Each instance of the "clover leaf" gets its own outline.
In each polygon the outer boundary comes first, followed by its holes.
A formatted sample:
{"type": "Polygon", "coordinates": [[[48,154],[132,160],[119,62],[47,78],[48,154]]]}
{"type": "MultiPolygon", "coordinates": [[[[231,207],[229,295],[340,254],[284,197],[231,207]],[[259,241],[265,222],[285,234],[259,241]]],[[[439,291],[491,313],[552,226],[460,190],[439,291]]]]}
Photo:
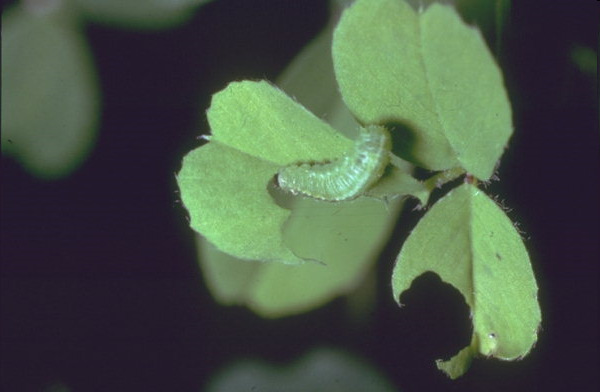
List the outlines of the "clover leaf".
{"type": "MultiPolygon", "coordinates": [[[[375,261],[381,248],[388,239],[402,204],[400,200],[390,200],[386,205],[373,198],[360,198],[351,202],[339,203],[322,202],[299,197],[284,202],[265,203],[263,211],[289,212],[288,217],[283,226],[272,225],[271,237],[279,241],[283,237],[285,246],[303,259],[318,260],[326,264],[306,263],[292,267],[281,263],[250,263],[243,261],[248,257],[233,257],[227,244],[216,247],[198,236],[199,261],[206,283],[212,294],[219,303],[244,305],[264,317],[281,317],[306,311],[323,304],[337,296],[347,294],[355,290],[375,261]],[[367,232],[362,229],[366,226],[371,229],[367,232]]],[[[333,22],[294,59],[278,80],[278,85],[290,96],[296,97],[314,113],[324,117],[339,132],[350,137],[357,131],[358,125],[344,104],[337,89],[330,53],[333,22]]],[[[236,117],[240,111],[247,113],[249,100],[243,97],[237,101],[232,98],[221,99],[222,92],[215,96],[209,115],[213,134],[208,145],[201,147],[200,151],[216,141],[226,139],[228,131],[219,132],[228,126],[227,107],[236,117]],[[219,127],[219,117],[224,119],[219,127]]],[[[248,158],[267,148],[280,151],[297,145],[287,140],[285,145],[268,144],[272,136],[263,134],[264,124],[256,123],[257,131],[244,140],[252,142],[259,137],[264,138],[256,151],[242,141],[238,147],[246,150],[248,158]]],[[[224,207],[217,188],[213,187],[214,214],[219,215],[212,222],[238,223],[239,219],[230,221],[230,207],[224,207]]],[[[267,101],[239,122],[248,123],[248,117],[270,115],[274,104],[267,101]]],[[[249,238],[232,231],[230,236],[223,235],[222,240],[241,247],[249,238]]],[[[184,167],[189,166],[189,175],[197,175],[211,166],[185,160],[184,167]]],[[[252,182],[251,172],[246,167],[242,175],[231,174],[230,182],[252,182]]],[[[407,191],[420,189],[416,180],[404,177],[407,191]]],[[[395,159],[396,171],[410,171],[410,165],[395,159]]],[[[260,194],[266,188],[264,178],[255,183],[260,194]]],[[[196,201],[189,195],[185,204],[203,205],[204,201],[196,201]]],[[[189,193],[187,184],[179,180],[182,194],[189,193]]],[[[280,124],[276,132],[287,132],[289,128],[287,124],[280,124]]],[[[230,133],[235,135],[243,127],[233,124],[230,133]]],[[[310,134],[297,128],[299,135],[310,139],[310,134]]],[[[246,89],[256,88],[256,83],[246,83],[246,89]]],[[[249,205],[241,201],[236,208],[243,209],[249,205]]],[[[381,199],[390,197],[389,193],[375,195],[381,199]]],[[[269,257],[281,248],[271,247],[269,257]]],[[[285,115],[282,121],[293,120],[293,116],[285,115]]],[[[233,135],[227,143],[237,143],[233,135]]],[[[202,232],[214,244],[214,239],[206,235],[206,231],[202,232]]],[[[265,119],[270,124],[277,120],[265,119]]],[[[284,103],[291,100],[284,96],[284,103]]],[[[200,184],[198,180],[188,184],[200,184]]],[[[282,97],[280,91],[275,99],[282,97]]],[[[320,159],[311,155],[310,159],[320,159]]]]}
{"type": "Polygon", "coordinates": [[[537,299],[537,287],[527,252],[519,235],[509,218],[487,195],[471,184],[464,184],[450,192],[437,202],[419,222],[403,246],[394,269],[392,279],[394,297],[399,303],[401,294],[410,287],[411,282],[424,272],[431,271],[439,275],[441,279],[458,289],[471,309],[473,328],[473,338],[470,346],[464,349],[448,361],[437,361],[438,366],[452,378],[457,378],[467,370],[472,358],[477,354],[507,360],[519,359],[529,352],[536,340],[541,320],[541,315],[537,299]]]}
{"type": "Polygon", "coordinates": [[[512,132],[511,110],[503,84],[501,73],[478,30],[465,25],[452,7],[434,4],[422,12],[416,12],[407,2],[396,0],[358,0],[343,15],[335,31],[333,43],[333,57],[336,75],[344,101],[361,122],[367,124],[389,124],[395,127],[399,156],[427,169],[442,170],[460,167],[482,180],[490,178],[512,132]]]}

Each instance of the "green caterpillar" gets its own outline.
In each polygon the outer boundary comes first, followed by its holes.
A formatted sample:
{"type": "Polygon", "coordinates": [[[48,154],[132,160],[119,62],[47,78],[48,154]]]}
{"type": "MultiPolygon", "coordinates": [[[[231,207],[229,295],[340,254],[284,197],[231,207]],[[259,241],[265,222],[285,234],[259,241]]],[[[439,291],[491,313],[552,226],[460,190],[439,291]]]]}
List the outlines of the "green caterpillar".
{"type": "Polygon", "coordinates": [[[360,129],[359,135],[353,146],[341,157],[331,162],[323,163],[304,163],[294,164],[284,167],[278,173],[276,179],[280,188],[294,194],[301,194],[318,199],[329,201],[336,201],[351,200],[364,194],[381,176],[389,161],[389,156],[391,149],[391,142],[389,133],[383,126],[370,126],[360,129]]]}

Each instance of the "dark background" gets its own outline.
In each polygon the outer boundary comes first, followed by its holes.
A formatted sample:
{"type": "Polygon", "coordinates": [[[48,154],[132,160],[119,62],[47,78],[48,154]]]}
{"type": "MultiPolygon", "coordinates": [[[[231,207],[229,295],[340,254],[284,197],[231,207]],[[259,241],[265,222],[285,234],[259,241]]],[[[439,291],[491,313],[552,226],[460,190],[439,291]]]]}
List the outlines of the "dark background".
{"type": "MultiPolygon", "coordinates": [[[[93,50],[102,88],[103,108],[99,141],[86,163],[68,179],[52,182],[36,181],[11,160],[2,158],[1,243],[1,384],[4,391],[34,391],[59,380],[75,391],[200,391],[211,373],[240,356],[255,356],[284,364],[317,345],[340,347],[367,358],[402,391],[530,391],[598,390],[599,135],[596,78],[581,73],[570,60],[569,52],[574,43],[598,49],[598,2],[514,2],[500,58],[514,108],[515,133],[500,168],[500,181],[486,189],[514,209],[509,216],[523,228],[540,288],[543,324],[538,343],[529,356],[518,362],[477,360],[465,377],[452,382],[435,368],[434,359],[451,356],[469,341],[468,310],[459,294],[431,274],[418,279],[402,300],[407,306],[400,311],[391,295],[389,280],[397,245],[391,245],[380,258],[377,306],[369,323],[358,325],[347,322],[343,299],[305,315],[276,320],[263,320],[244,309],[220,307],[210,297],[197,266],[192,232],[179,201],[175,179],[183,154],[199,145],[196,136],[209,130],[204,115],[212,94],[234,79],[274,79],[293,57],[325,24],[329,15],[326,1],[219,0],[200,9],[190,23],[170,31],[143,33],[90,25],[86,31],[93,50]]],[[[401,242],[422,214],[407,209],[391,243],[401,242]]]]}

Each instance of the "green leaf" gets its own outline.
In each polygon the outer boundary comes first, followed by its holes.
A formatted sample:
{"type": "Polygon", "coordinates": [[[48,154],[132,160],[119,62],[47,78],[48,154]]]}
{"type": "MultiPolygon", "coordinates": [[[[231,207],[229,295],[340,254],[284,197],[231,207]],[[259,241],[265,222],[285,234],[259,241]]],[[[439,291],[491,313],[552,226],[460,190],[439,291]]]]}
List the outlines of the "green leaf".
{"type": "Polygon", "coordinates": [[[218,371],[215,376],[211,378],[205,390],[209,392],[222,392],[249,391],[254,390],[263,392],[298,391],[323,392],[341,391],[350,392],[388,392],[397,391],[382,374],[363,359],[356,357],[345,352],[326,348],[317,348],[292,363],[282,366],[281,363],[273,364],[255,359],[248,359],[235,362],[218,371]]]}
{"type": "Polygon", "coordinates": [[[276,171],[278,166],[250,156],[217,142],[210,143],[189,153],[184,159],[182,169],[177,178],[180,188],[182,201],[190,213],[190,226],[205,236],[220,249],[228,253],[247,260],[276,261],[291,263],[302,262],[281,244],[281,227],[290,215],[288,211],[276,205],[267,192],[267,185],[276,171]]]}
{"type": "Polygon", "coordinates": [[[63,9],[49,10],[38,14],[30,12],[24,7],[14,7],[2,14],[2,152],[15,158],[33,175],[46,179],[54,179],[66,176],[78,167],[87,156],[96,141],[99,100],[98,88],[89,48],[74,20],[63,9]]]}
{"type": "Polygon", "coordinates": [[[351,145],[352,141],[345,137],[315,116],[280,90],[264,81],[258,82],[245,81],[231,83],[226,89],[214,96],[207,115],[212,132],[211,141],[217,141],[239,151],[260,159],[282,166],[299,161],[321,161],[341,156],[351,145]]]}
{"type": "Polygon", "coordinates": [[[478,355],[477,350],[477,345],[475,340],[473,337],[471,344],[461,350],[450,360],[445,361],[440,359],[436,360],[436,366],[450,377],[450,378],[455,379],[466,373],[470,366],[474,357],[478,355]]]}
{"type": "Polygon", "coordinates": [[[359,0],[344,13],[334,34],[333,55],[335,70],[343,97],[350,109],[363,124],[397,124],[396,134],[401,157],[427,169],[444,170],[460,166],[481,180],[490,178],[512,132],[511,110],[503,84],[501,73],[478,31],[464,24],[452,8],[436,3],[420,14],[402,0],[359,0]]]}
{"type": "Polygon", "coordinates": [[[541,320],[541,315],[537,299],[537,287],[527,252],[518,233],[505,213],[486,195],[473,185],[464,184],[449,193],[437,202],[418,224],[405,243],[400,253],[392,275],[393,295],[398,302],[403,291],[407,290],[413,280],[424,272],[431,271],[439,275],[441,279],[458,289],[471,309],[473,328],[473,339],[470,348],[462,351],[449,361],[438,362],[438,366],[453,378],[459,377],[467,368],[472,356],[476,354],[507,360],[519,359],[529,352],[536,340],[541,320]]]}
{"type": "Polygon", "coordinates": [[[212,136],[209,143],[191,152],[184,158],[183,165],[178,177],[182,200],[189,212],[191,226],[223,251],[241,259],[250,260],[275,261],[292,264],[303,263],[302,259],[294,255],[282,242],[282,226],[291,212],[276,204],[266,188],[280,167],[298,161],[320,161],[340,156],[352,142],[321,121],[278,89],[265,82],[247,82],[231,83],[225,90],[214,96],[208,115],[212,136]]]}
{"type": "Polygon", "coordinates": [[[218,251],[205,242],[199,244],[199,260],[208,286],[216,300],[225,305],[245,305],[263,317],[281,317],[301,313],[322,305],[338,296],[350,293],[360,284],[375,261],[381,249],[388,239],[402,203],[393,202],[386,205],[377,200],[363,197],[349,202],[339,203],[324,202],[307,198],[297,200],[294,204],[292,215],[283,230],[284,243],[296,254],[304,259],[319,260],[325,264],[309,263],[293,266],[276,263],[247,263],[218,251]]]}

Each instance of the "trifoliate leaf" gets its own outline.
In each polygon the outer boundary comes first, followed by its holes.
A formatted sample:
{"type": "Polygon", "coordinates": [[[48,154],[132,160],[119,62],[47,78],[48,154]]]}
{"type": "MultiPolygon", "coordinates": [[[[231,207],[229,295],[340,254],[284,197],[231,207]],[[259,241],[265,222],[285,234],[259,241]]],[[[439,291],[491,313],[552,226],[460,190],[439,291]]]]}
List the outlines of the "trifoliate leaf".
{"type": "MultiPolygon", "coordinates": [[[[352,292],[356,286],[362,283],[367,270],[372,267],[397,218],[400,203],[393,202],[385,205],[378,201],[363,199],[344,204],[320,202],[304,198],[291,198],[285,206],[293,212],[283,228],[284,242],[295,254],[307,258],[320,260],[326,265],[303,264],[292,268],[278,263],[249,263],[219,251],[201,237],[198,241],[200,266],[207,285],[215,299],[223,305],[244,305],[263,317],[281,317],[311,310],[338,296],[352,292]],[[368,231],[360,230],[366,224],[368,231]]],[[[325,117],[332,127],[350,137],[356,133],[358,126],[341,100],[333,72],[330,55],[332,28],[324,31],[298,55],[278,80],[278,86],[301,101],[312,112],[325,117]]],[[[407,171],[411,168],[404,163],[403,169],[407,171]]]]}
{"type": "Polygon", "coordinates": [[[396,136],[399,140],[397,153],[403,158],[428,169],[443,170],[459,166],[476,177],[484,180],[490,178],[512,132],[511,112],[500,71],[489,52],[479,31],[464,24],[453,8],[436,3],[422,12],[417,12],[402,0],[359,0],[344,13],[334,34],[333,55],[335,70],[343,97],[350,109],[363,124],[396,124],[396,136]]]}
{"type": "Polygon", "coordinates": [[[412,281],[424,272],[431,271],[439,275],[441,279],[458,289],[471,309],[473,328],[473,338],[470,346],[448,361],[438,361],[438,367],[447,372],[450,377],[457,378],[465,372],[472,357],[476,354],[507,360],[519,359],[529,352],[536,340],[541,320],[541,315],[537,299],[537,287],[528,255],[520,236],[507,216],[487,195],[472,185],[464,184],[449,193],[437,202],[418,224],[404,244],[393,272],[392,281],[394,298],[399,302],[401,294],[410,287],[412,281]]]}

